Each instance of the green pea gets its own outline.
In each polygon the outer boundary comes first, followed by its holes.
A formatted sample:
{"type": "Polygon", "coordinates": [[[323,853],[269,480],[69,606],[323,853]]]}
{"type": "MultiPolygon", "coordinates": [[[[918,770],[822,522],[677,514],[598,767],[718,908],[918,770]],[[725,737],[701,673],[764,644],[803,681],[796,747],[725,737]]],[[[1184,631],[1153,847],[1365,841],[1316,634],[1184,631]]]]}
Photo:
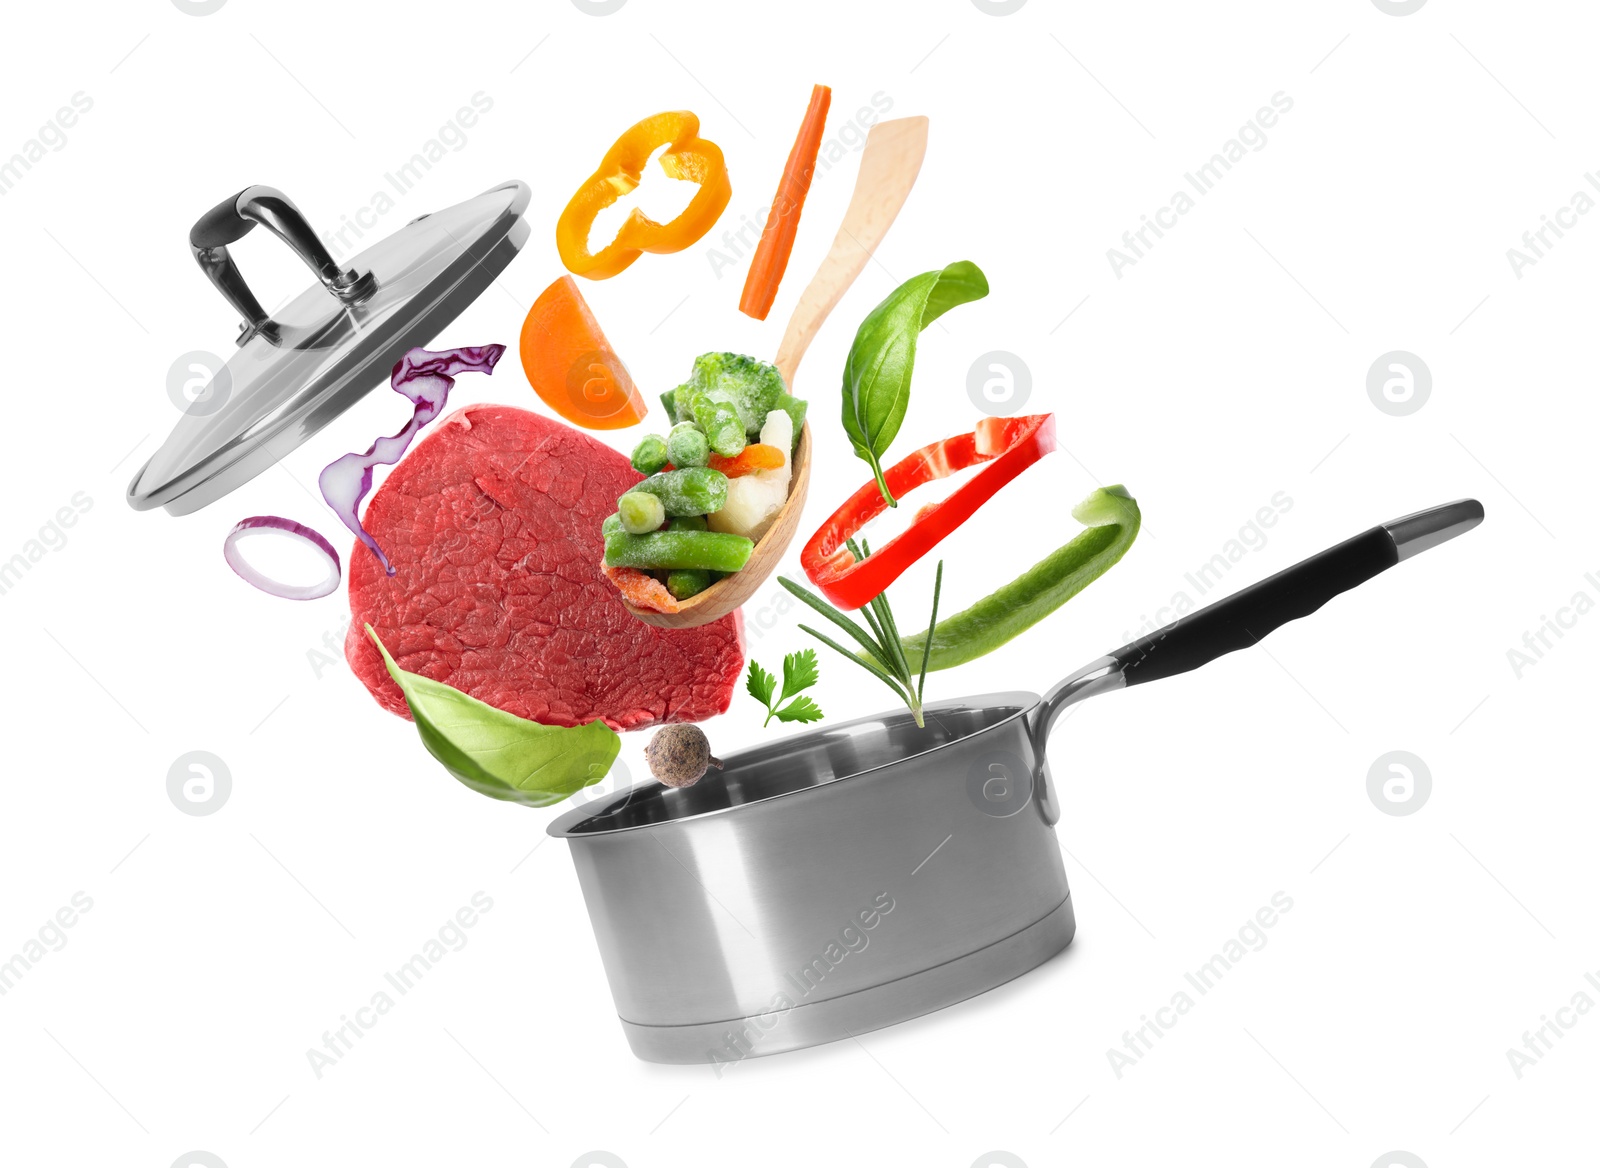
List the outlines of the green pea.
{"type": "Polygon", "coordinates": [[[660,471],[669,460],[667,443],[660,435],[650,434],[641,439],[632,453],[631,460],[633,468],[641,474],[650,475],[660,471]]]}
{"type": "Polygon", "coordinates": [[[694,422],[683,422],[673,427],[666,440],[667,459],[676,468],[700,467],[708,464],[709,448],[706,436],[694,422]]]}
{"type": "Polygon", "coordinates": [[[631,534],[641,534],[654,531],[661,526],[665,519],[665,508],[661,499],[655,495],[644,491],[634,490],[622,495],[618,502],[618,512],[623,530],[631,534]]]}

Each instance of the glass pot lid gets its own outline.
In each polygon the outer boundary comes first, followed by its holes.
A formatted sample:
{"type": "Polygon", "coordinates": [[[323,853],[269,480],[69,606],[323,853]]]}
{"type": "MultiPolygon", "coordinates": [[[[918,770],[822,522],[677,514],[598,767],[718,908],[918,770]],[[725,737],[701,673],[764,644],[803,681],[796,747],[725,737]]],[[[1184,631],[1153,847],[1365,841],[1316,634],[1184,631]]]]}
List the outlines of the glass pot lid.
{"type": "Polygon", "coordinates": [[[510,181],[442,211],[423,215],[355,256],[345,268],[334,261],[292,201],[272,187],[252,186],[207,212],[191,229],[190,244],[201,269],[243,318],[237,351],[216,374],[204,399],[192,402],[164,444],[134,476],[126,498],[137,511],[163,507],[173,515],[189,514],[232,491],[287,455],[387,378],[395,362],[410,348],[427,344],[485,290],[524,245],[530,232],[523,216],[532,194],[525,182],[510,181]],[[269,317],[250,290],[226,249],[260,223],[284,241],[316,274],[319,281],[269,317]]]}

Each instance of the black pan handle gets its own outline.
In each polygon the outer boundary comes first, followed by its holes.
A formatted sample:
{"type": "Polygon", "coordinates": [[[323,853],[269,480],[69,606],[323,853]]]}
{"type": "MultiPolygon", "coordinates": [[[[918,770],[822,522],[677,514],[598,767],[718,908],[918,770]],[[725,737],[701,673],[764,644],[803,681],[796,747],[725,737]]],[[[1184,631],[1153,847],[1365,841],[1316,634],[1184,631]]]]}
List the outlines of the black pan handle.
{"type": "Polygon", "coordinates": [[[281,340],[282,327],[268,316],[245,281],[227,248],[260,224],[284,241],[308,266],[327,290],[346,304],[358,304],[373,294],[374,282],[370,272],[363,274],[339,266],[294,203],[281,190],[256,184],[223,201],[202,215],[189,233],[192,254],[206,276],[243,318],[239,345],[259,334],[276,344],[281,340]]]}
{"type": "Polygon", "coordinates": [[[1334,597],[1357,586],[1407,558],[1476,526],[1484,518],[1481,503],[1468,499],[1442,505],[1373,528],[1164,627],[1111,653],[1127,686],[1188,672],[1228,653],[1252,646],[1281,625],[1315,612],[1334,597]]]}
{"type": "Polygon", "coordinates": [[[1038,762],[1034,799],[1045,822],[1053,826],[1060,817],[1060,805],[1048,767],[1046,747],[1051,729],[1066,708],[1096,694],[1193,670],[1219,657],[1254,644],[1281,625],[1316,611],[1332,598],[1355,587],[1400,562],[1474,528],[1485,516],[1479,501],[1466,499],[1427,509],[1378,526],[1087,664],[1051,688],[1028,716],[1038,762]]]}

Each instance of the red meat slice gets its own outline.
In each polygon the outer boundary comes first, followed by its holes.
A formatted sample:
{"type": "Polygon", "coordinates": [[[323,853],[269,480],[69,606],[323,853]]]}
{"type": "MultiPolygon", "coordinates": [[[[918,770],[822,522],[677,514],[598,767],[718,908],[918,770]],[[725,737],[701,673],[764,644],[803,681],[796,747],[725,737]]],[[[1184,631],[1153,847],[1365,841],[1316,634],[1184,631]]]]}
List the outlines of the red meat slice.
{"type": "Polygon", "coordinates": [[[350,666],[384,708],[409,718],[408,706],[362,627],[370,622],[401,668],[449,684],[493,706],[543,724],[573,726],[600,718],[615,729],[637,729],[659,723],[698,721],[726,711],[743,666],[742,629],[738,612],[698,628],[667,631],[631,617],[601,570],[603,547],[600,526],[622,492],[641,479],[625,456],[571,427],[514,407],[488,404],[465,407],[441,421],[389,475],[367,507],[363,523],[398,570],[390,578],[368,548],[356,543],[349,562],[351,621],[345,648],[350,666]]]}

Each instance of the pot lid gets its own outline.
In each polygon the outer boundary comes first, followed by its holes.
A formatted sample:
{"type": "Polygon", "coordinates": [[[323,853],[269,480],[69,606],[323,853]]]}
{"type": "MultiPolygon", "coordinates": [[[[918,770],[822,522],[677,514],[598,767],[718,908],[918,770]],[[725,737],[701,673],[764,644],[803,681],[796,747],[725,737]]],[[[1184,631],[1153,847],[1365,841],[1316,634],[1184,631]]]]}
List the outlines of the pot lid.
{"type": "Polygon", "coordinates": [[[530,232],[523,215],[532,194],[525,182],[510,181],[442,211],[421,216],[355,256],[345,268],[336,263],[293,203],[272,187],[252,186],[207,212],[191,230],[190,244],[200,268],[243,317],[237,351],[214,376],[205,396],[192,401],[164,444],[135,475],[126,496],[137,511],[163,507],[173,515],[189,514],[227,494],[283,458],[387,378],[394,364],[411,348],[428,343],[485,290],[523,246],[530,232]],[[319,281],[269,317],[249,289],[226,248],[260,223],[282,239],[316,274],[319,281]]]}

